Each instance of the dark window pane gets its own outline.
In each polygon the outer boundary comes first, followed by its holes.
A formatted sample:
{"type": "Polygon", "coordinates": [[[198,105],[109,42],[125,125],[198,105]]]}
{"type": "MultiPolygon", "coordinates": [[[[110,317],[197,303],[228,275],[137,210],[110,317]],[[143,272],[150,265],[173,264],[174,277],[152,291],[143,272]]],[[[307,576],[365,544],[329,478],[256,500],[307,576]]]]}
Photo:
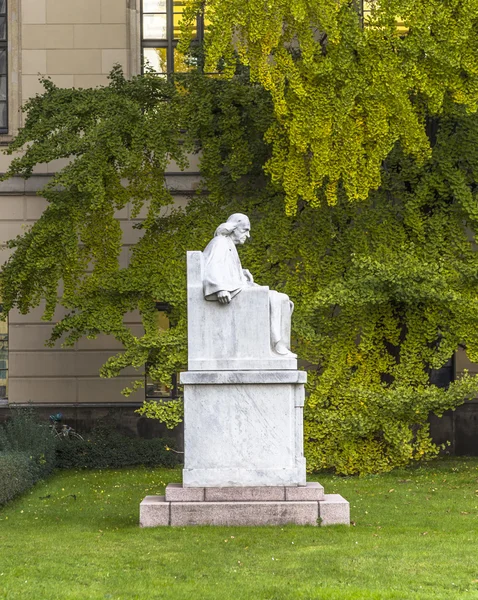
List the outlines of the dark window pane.
{"type": "Polygon", "coordinates": [[[154,69],[155,72],[160,73],[167,73],[167,48],[144,48],[144,64],[154,69]]]}
{"type": "Polygon", "coordinates": [[[7,118],[7,106],[6,102],[2,102],[4,103],[0,103],[0,128],[5,129],[7,129],[8,125],[7,118]]]}
{"type": "Polygon", "coordinates": [[[7,95],[6,91],[7,87],[7,80],[6,76],[0,76],[0,101],[6,101],[7,99],[7,95]]]}
{"type": "Polygon", "coordinates": [[[146,13],[155,13],[155,12],[159,13],[167,11],[166,4],[166,0],[143,0],[143,12],[146,13]]]}
{"type": "Polygon", "coordinates": [[[7,51],[5,50],[0,50],[0,74],[6,74],[7,72],[7,51]]]}
{"type": "Polygon", "coordinates": [[[0,40],[6,40],[6,17],[0,17],[0,40]]]}
{"type": "Polygon", "coordinates": [[[6,13],[6,0],[0,0],[0,13],[6,13]]]}
{"type": "Polygon", "coordinates": [[[144,39],[166,39],[167,35],[166,14],[158,14],[154,15],[143,15],[143,31],[144,39]]]}

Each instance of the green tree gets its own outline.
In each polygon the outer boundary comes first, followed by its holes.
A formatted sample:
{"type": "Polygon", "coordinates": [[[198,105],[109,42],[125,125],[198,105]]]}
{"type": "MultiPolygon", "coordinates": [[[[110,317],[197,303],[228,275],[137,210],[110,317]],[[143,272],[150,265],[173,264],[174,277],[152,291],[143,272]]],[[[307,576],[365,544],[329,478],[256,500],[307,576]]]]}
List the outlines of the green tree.
{"type": "MultiPolygon", "coordinates": [[[[203,11],[210,32],[206,37],[206,70],[211,72],[221,63],[226,77],[234,74],[236,52],[250,69],[252,78],[271,93],[275,117],[265,136],[272,146],[272,153],[266,165],[267,172],[285,191],[287,213],[295,214],[300,199],[318,207],[322,189],[329,204],[337,202],[340,184],[350,200],[366,200],[370,191],[380,186],[382,163],[398,141],[407,154],[423,162],[430,156],[430,145],[423,126],[426,115],[441,115],[448,100],[476,112],[478,99],[478,73],[476,69],[478,9],[478,0],[371,0],[364,28],[360,12],[360,0],[261,0],[189,0],[185,14],[184,33],[194,25],[197,11],[203,11]],[[397,16],[404,24],[397,30],[397,16]]],[[[183,49],[186,50],[188,37],[184,35],[183,49]]]]}
{"type": "MultiPolygon", "coordinates": [[[[206,4],[206,14],[212,23],[207,60],[224,70],[218,77],[178,76],[171,83],[150,75],[126,81],[117,69],[108,87],[95,90],[62,90],[45,81],[46,93],[28,101],[26,125],[9,150],[26,149],[23,156],[14,160],[7,176],[30,176],[36,163],[72,156],[71,164],[57,174],[43,193],[50,206],[31,230],[10,243],[17,250],[2,271],[0,282],[5,311],[17,306],[24,313],[46,299],[45,319],[52,317],[61,280],[65,291],[61,303],[71,312],[55,326],[51,342],[65,335],[67,345],[84,335],[113,334],[125,348],[101,369],[104,376],[114,376],[130,365],[165,383],[186,363],[186,250],[206,246],[218,222],[233,212],[246,212],[252,220],[252,241],[242,249],[242,260],[258,282],[288,293],[296,305],[293,326],[294,346],[309,368],[305,431],[308,469],[331,467],[342,473],[375,472],[436,455],[427,424],[428,413],[452,409],[478,390],[475,380],[466,376],[443,391],[430,384],[430,372],[444,364],[460,344],[466,345],[470,359],[478,359],[477,328],[476,188],[478,121],[474,114],[476,77],[460,40],[454,53],[449,42],[457,32],[456,20],[471,51],[476,47],[474,2],[380,2],[370,27],[362,31],[354,6],[343,2],[270,2],[265,8],[252,1],[236,15],[235,0],[206,4]],[[164,181],[164,169],[170,157],[184,165],[187,151],[200,151],[204,186],[185,209],[174,208],[164,181]],[[140,240],[133,248],[128,268],[118,267],[121,233],[113,214],[131,200],[136,211],[148,207],[140,240]],[[172,329],[158,332],[154,312],[157,300],[171,304],[172,329]],[[123,314],[135,308],[141,311],[145,335],[136,338],[123,324],[123,314]],[[234,66],[226,23],[236,23],[234,34],[245,70],[234,66]],[[399,13],[411,31],[405,39],[395,34],[395,17],[399,13]],[[322,10],[319,26],[313,19],[322,10]]],[[[180,406],[145,405],[145,413],[177,423],[180,406]]],[[[131,389],[144,384],[141,377],[131,389]]]]}

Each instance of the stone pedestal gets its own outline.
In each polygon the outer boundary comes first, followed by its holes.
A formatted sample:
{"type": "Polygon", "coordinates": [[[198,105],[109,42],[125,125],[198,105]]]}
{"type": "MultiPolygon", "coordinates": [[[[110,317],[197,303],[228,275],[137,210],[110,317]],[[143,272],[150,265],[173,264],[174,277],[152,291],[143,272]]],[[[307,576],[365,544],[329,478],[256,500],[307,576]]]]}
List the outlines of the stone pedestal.
{"type": "Polygon", "coordinates": [[[247,286],[233,297],[229,305],[205,300],[203,290],[204,263],[202,252],[188,252],[188,371],[181,374],[181,383],[184,387],[184,434],[185,460],[182,484],[169,484],[165,496],[147,496],[140,506],[140,524],[144,527],[167,525],[282,525],[292,523],[303,525],[349,524],[349,503],[338,495],[324,495],[323,487],[316,483],[306,483],[306,465],[303,453],[303,413],[306,373],[298,370],[296,357],[292,353],[281,355],[271,349],[270,294],[267,286],[247,286]]]}
{"type": "Polygon", "coordinates": [[[303,486],[306,482],[306,467],[303,455],[303,413],[305,372],[283,370],[279,371],[207,371],[189,372],[181,374],[181,382],[184,386],[184,431],[185,463],[183,473],[183,486],[188,487],[277,486],[303,486]]]}
{"type": "Polygon", "coordinates": [[[349,503],[337,495],[325,495],[323,487],[316,483],[309,483],[301,487],[278,486],[274,487],[187,488],[177,484],[168,484],[165,496],[147,496],[140,505],[140,526],[145,527],[199,525],[240,526],[284,525],[290,524],[318,526],[316,525],[350,524],[349,503]]]}

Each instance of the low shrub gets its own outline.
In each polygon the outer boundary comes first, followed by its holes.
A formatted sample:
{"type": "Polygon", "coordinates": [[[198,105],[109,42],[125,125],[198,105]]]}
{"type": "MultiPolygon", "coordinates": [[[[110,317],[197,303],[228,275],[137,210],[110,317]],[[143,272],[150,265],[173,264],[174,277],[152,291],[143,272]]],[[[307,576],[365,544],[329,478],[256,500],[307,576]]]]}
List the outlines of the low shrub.
{"type": "Polygon", "coordinates": [[[182,455],[172,450],[173,442],[163,438],[145,439],[125,436],[111,428],[100,426],[93,430],[89,436],[84,440],[71,439],[59,440],[56,447],[56,467],[61,468],[112,468],[127,467],[136,465],[174,467],[182,462],[182,455]]]}
{"type": "Polygon", "coordinates": [[[55,466],[55,440],[51,434],[48,426],[37,421],[33,410],[27,409],[12,409],[12,416],[7,423],[0,427],[0,505],[4,504],[29,488],[39,480],[49,475],[55,466]]]}
{"type": "Polygon", "coordinates": [[[31,468],[32,459],[26,453],[16,452],[2,453],[0,455],[0,506],[6,503],[18,495],[30,488],[35,482],[31,468]]]}

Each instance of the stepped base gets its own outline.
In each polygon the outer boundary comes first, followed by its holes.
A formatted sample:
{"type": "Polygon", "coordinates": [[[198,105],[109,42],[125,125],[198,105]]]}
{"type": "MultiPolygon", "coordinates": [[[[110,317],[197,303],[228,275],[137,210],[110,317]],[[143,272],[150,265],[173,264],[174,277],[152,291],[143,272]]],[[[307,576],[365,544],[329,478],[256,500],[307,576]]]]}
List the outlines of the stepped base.
{"type": "Polygon", "coordinates": [[[199,525],[238,526],[283,525],[288,524],[322,526],[326,525],[341,524],[349,525],[350,521],[349,503],[338,494],[325,495],[322,486],[317,483],[309,483],[305,486],[295,487],[193,488],[184,488],[179,484],[169,484],[166,489],[166,496],[148,496],[140,503],[140,526],[145,527],[199,525]]]}

